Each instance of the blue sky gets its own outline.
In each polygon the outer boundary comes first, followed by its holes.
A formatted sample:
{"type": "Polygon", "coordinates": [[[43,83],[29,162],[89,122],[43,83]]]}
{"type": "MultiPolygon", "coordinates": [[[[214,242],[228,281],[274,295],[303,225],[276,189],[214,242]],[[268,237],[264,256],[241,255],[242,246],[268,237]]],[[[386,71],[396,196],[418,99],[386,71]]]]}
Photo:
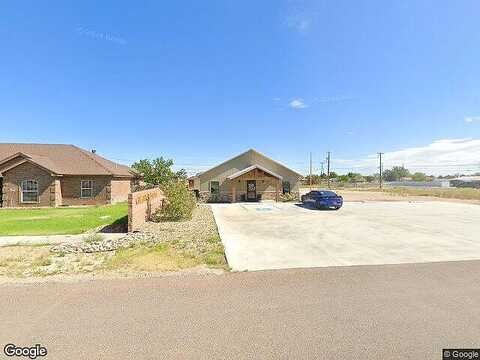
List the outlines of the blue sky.
{"type": "Polygon", "coordinates": [[[341,172],[352,170],[374,173],[377,151],[386,152],[386,165],[404,165],[429,172],[480,171],[480,32],[478,25],[480,1],[439,1],[235,1],[215,1],[131,2],[109,1],[17,1],[3,2],[0,32],[1,53],[0,62],[0,142],[72,143],[128,164],[137,159],[164,156],[174,158],[178,165],[192,172],[204,169],[249,148],[254,148],[302,172],[308,168],[308,153],[313,152],[315,169],[328,150],[333,154],[333,168],[341,172]]]}

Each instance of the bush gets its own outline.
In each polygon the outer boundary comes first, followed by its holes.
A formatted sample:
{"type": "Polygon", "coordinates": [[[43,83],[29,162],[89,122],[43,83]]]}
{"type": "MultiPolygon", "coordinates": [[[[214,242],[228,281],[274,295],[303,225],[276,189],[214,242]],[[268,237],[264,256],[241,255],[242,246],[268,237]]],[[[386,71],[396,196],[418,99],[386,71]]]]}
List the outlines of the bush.
{"type": "Polygon", "coordinates": [[[281,202],[286,202],[297,201],[299,200],[298,195],[298,193],[284,193],[286,194],[281,194],[279,198],[281,202]]]}
{"type": "Polygon", "coordinates": [[[178,221],[191,219],[193,211],[196,205],[195,195],[187,189],[184,182],[177,182],[166,185],[163,189],[167,199],[165,207],[159,210],[155,215],[155,220],[159,221],[163,220],[178,221]]]}

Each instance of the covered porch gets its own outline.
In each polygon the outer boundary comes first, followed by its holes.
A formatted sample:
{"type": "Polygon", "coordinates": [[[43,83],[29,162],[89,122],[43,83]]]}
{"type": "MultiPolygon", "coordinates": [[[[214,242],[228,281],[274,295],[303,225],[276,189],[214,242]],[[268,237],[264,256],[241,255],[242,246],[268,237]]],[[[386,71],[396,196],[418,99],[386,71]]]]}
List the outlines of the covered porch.
{"type": "Polygon", "coordinates": [[[283,177],[259,165],[253,165],[247,168],[228,176],[229,187],[231,192],[231,196],[232,202],[245,201],[251,201],[272,200],[279,201],[280,192],[282,191],[282,183],[283,177]]]}

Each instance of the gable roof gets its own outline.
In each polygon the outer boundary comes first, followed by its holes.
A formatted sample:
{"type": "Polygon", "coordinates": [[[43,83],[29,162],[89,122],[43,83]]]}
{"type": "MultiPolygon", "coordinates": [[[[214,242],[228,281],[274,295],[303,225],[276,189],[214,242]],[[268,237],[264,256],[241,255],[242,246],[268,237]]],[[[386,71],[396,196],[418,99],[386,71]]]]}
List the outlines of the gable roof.
{"type": "Polygon", "coordinates": [[[267,160],[272,162],[295,174],[300,177],[304,177],[302,175],[279,162],[274,160],[259,152],[252,148],[223,162],[199,174],[195,175],[195,177],[198,176],[202,176],[206,174],[211,171],[216,169],[231,161],[241,157],[250,153],[253,153],[258,155],[266,159],[267,160]]]}
{"type": "Polygon", "coordinates": [[[127,166],[115,163],[98,155],[82,149],[73,145],[57,144],[29,144],[7,143],[0,143],[0,164],[18,158],[38,165],[58,175],[108,175],[131,178],[139,175],[136,172],[127,166]]]}
{"type": "Polygon", "coordinates": [[[281,180],[283,179],[283,177],[257,164],[255,164],[237,172],[227,177],[227,179],[231,180],[236,178],[251,171],[255,169],[259,169],[266,173],[267,173],[281,180]]]}

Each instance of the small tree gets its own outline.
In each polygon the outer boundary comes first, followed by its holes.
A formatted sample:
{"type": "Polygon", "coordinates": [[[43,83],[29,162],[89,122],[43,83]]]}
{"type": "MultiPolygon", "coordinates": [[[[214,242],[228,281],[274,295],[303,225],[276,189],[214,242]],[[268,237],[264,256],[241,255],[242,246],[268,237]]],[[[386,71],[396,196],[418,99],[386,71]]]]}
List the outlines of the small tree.
{"type": "Polygon", "coordinates": [[[421,172],[417,172],[412,175],[412,180],[416,181],[421,182],[427,181],[428,179],[426,174],[421,172]]]}
{"type": "Polygon", "coordinates": [[[178,182],[173,182],[163,187],[167,199],[166,206],[156,214],[156,220],[169,220],[174,221],[187,220],[192,218],[193,211],[196,205],[196,199],[192,192],[188,190],[184,183],[178,182]]]}
{"type": "Polygon", "coordinates": [[[383,172],[383,176],[386,181],[398,181],[405,177],[411,176],[409,170],[402,166],[395,166],[390,170],[386,170],[383,172]]]}
{"type": "Polygon", "coordinates": [[[155,185],[164,187],[173,182],[184,181],[187,177],[186,171],[182,169],[176,172],[171,169],[174,163],[173,160],[161,157],[153,160],[144,159],[134,163],[132,167],[143,175],[145,182],[150,185],[155,185]]]}

